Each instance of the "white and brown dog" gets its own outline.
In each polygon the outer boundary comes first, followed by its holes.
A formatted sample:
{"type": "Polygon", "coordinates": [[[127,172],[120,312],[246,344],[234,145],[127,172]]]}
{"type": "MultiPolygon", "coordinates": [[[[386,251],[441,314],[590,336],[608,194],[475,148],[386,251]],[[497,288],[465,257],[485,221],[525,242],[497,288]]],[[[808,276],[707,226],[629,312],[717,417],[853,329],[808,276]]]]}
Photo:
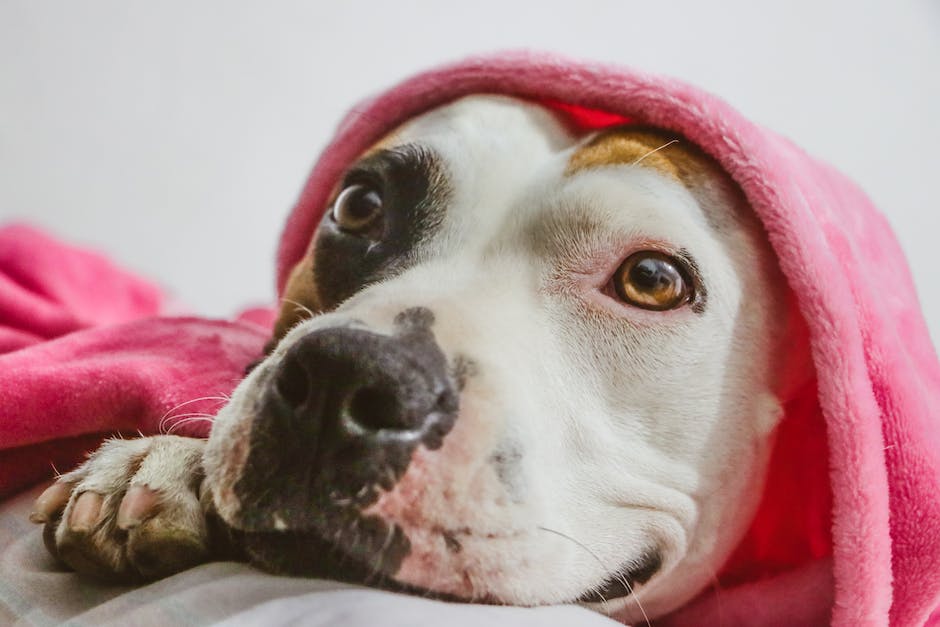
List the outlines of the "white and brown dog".
{"type": "Polygon", "coordinates": [[[707,585],[745,532],[756,506],[785,390],[796,384],[777,373],[807,371],[782,361],[798,359],[784,343],[797,319],[761,227],[735,186],[718,166],[686,141],[654,129],[618,128],[579,138],[538,105],[502,97],[475,95],[414,118],[363,156],[345,175],[303,261],[293,270],[270,354],[244,379],[216,418],[208,441],[166,436],[108,442],[81,467],[63,476],[35,505],[51,550],[77,571],[152,579],[241,549],[250,561],[279,572],[339,577],[456,599],[526,605],[581,601],[627,621],[670,611],[707,585]]]}

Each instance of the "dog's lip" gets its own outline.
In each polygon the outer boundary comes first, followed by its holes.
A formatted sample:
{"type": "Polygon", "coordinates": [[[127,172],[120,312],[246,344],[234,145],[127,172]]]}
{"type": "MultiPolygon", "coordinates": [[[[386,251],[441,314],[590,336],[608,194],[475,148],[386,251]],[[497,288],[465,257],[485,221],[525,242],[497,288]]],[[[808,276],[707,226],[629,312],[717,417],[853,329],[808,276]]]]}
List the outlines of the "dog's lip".
{"type": "MultiPolygon", "coordinates": [[[[253,531],[235,530],[236,534],[241,537],[243,546],[255,545],[254,549],[248,549],[249,560],[269,570],[283,574],[320,577],[402,593],[440,601],[498,605],[511,604],[492,595],[462,596],[400,581],[392,574],[386,572],[358,556],[354,555],[341,545],[315,530],[300,530],[292,529],[285,531],[253,531]],[[317,555],[316,559],[303,562],[300,569],[296,563],[285,569],[283,563],[275,563],[259,551],[259,545],[269,541],[296,540],[303,550],[317,555]]],[[[271,555],[276,558],[282,556],[283,551],[275,550],[271,555]]]]}
{"type": "Polygon", "coordinates": [[[591,604],[606,603],[614,599],[630,596],[636,593],[638,586],[644,585],[662,570],[663,560],[661,553],[655,549],[646,549],[636,561],[629,562],[613,574],[608,576],[600,586],[589,589],[577,599],[577,603],[591,604]]]}
{"type": "Polygon", "coordinates": [[[324,558],[317,560],[315,572],[307,571],[303,573],[287,573],[327,578],[357,585],[365,585],[369,587],[416,596],[428,599],[449,602],[488,605],[513,605],[511,601],[501,599],[491,594],[467,596],[446,592],[432,588],[408,583],[396,579],[394,574],[384,572],[368,562],[350,554],[343,547],[315,533],[315,540],[321,547],[320,555],[324,558]]]}
{"type": "MultiPolygon", "coordinates": [[[[307,520],[299,519],[295,516],[291,516],[284,510],[267,511],[245,506],[240,500],[237,507],[227,507],[224,512],[217,510],[217,514],[227,526],[242,532],[263,534],[272,533],[290,533],[321,534],[323,522],[314,517],[307,520]]],[[[327,515],[334,518],[368,517],[369,513],[366,510],[367,503],[375,499],[370,494],[360,494],[364,501],[359,503],[356,496],[350,497],[349,502],[341,506],[331,505],[327,508],[319,508],[322,517],[327,515]]]]}

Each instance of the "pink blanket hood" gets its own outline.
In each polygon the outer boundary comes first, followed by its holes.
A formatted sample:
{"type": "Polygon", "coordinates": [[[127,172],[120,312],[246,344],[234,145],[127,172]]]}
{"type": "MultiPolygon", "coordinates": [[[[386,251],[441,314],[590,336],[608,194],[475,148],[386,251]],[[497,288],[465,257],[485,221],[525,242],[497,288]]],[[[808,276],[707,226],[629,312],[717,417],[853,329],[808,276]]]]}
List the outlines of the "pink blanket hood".
{"type": "Polygon", "coordinates": [[[720,593],[713,590],[665,622],[679,624],[767,625],[772,624],[923,625],[940,605],[940,367],[923,319],[905,259],[885,219],[851,181],[782,138],[746,120],[725,102],[679,81],[600,64],[584,64],[545,54],[512,53],[475,58],[421,74],[352,109],[315,167],[283,233],[278,259],[278,285],[282,287],[292,266],[301,258],[340,173],[363,151],[407,118],[471,93],[494,93],[525,98],[555,106],[581,128],[598,128],[631,120],[681,133],[716,159],[741,187],[763,224],[809,327],[817,379],[815,388],[788,402],[763,503],[750,533],[720,576],[720,593]]]}
{"type": "MultiPolygon", "coordinates": [[[[352,110],[319,161],[285,227],[278,258],[278,284],[281,289],[292,266],[301,258],[336,181],[355,157],[396,125],[425,110],[471,93],[497,93],[532,99],[554,107],[584,130],[631,120],[679,132],[713,156],[739,184],[764,224],[810,330],[816,383],[788,401],[762,503],[750,531],[716,580],[716,586],[659,624],[786,625],[918,625],[940,617],[940,501],[940,370],[903,256],[885,220],[852,183],[781,138],[748,122],[722,101],[679,82],[603,65],[584,65],[549,56],[517,53],[473,59],[417,76],[352,110]]],[[[25,227],[0,228],[0,497],[50,476],[49,461],[64,470],[107,434],[159,433],[174,425],[177,433],[205,436],[209,426],[195,414],[213,414],[263,347],[271,322],[269,311],[250,312],[234,322],[162,317],[161,290],[92,254],[67,247],[25,227]]]]}

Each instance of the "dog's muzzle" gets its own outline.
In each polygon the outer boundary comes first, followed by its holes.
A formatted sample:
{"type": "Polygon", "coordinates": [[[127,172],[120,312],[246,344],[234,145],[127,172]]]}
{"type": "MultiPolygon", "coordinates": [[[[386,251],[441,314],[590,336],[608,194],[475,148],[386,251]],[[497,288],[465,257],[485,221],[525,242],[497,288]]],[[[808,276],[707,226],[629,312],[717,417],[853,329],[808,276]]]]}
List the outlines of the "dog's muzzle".
{"type": "Polygon", "coordinates": [[[361,510],[376,500],[381,490],[391,490],[405,471],[416,447],[439,448],[457,416],[458,393],[448,372],[447,361],[430,330],[429,311],[421,324],[403,324],[396,336],[381,335],[361,328],[335,327],[314,331],[294,342],[277,365],[265,374],[253,421],[245,465],[234,488],[241,505],[236,526],[248,531],[309,530],[331,535],[348,526],[361,510]]]}

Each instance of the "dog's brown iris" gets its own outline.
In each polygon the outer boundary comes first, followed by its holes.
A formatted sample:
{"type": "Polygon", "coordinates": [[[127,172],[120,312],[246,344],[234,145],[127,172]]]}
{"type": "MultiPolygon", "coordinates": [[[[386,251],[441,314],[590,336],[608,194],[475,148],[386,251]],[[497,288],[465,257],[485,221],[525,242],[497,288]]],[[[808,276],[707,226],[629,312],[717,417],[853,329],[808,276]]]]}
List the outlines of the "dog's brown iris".
{"type": "Polygon", "coordinates": [[[383,206],[382,196],[375,188],[368,185],[358,183],[349,185],[340,192],[333,206],[332,213],[333,219],[342,230],[352,233],[357,234],[370,230],[382,214],[383,206]]]}
{"type": "Polygon", "coordinates": [[[662,311],[676,308],[690,301],[691,297],[691,283],[686,276],[679,261],[663,253],[656,251],[642,251],[633,254],[620,266],[614,276],[613,283],[618,296],[625,302],[640,308],[658,311],[662,311]]]}

